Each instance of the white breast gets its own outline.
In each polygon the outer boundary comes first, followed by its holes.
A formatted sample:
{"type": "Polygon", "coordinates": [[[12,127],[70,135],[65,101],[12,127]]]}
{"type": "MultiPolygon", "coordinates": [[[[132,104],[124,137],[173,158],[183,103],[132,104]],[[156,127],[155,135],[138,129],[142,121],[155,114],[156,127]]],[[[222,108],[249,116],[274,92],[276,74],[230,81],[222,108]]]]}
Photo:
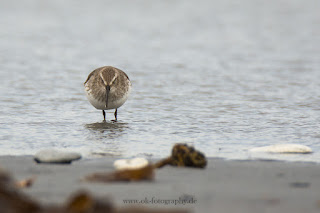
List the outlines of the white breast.
{"type": "Polygon", "coordinates": [[[92,94],[90,89],[86,86],[85,89],[86,95],[89,101],[96,109],[105,110],[112,109],[116,109],[120,107],[125,103],[128,98],[129,95],[131,91],[131,85],[129,85],[128,91],[121,97],[112,101],[109,101],[108,106],[109,107],[105,107],[105,103],[104,101],[100,101],[95,97],[92,94]]]}

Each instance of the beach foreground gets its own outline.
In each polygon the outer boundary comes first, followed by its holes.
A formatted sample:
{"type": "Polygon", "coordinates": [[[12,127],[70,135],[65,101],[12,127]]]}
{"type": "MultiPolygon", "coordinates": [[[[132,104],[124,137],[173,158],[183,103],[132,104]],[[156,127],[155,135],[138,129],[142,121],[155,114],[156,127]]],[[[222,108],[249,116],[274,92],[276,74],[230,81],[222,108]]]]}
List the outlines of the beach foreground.
{"type": "Polygon", "coordinates": [[[113,165],[115,158],[84,159],[68,164],[38,164],[34,162],[32,156],[0,156],[0,165],[17,180],[23,179],[35,176],[36,180],[30,188],[21,189],[24,193],[44,204],[62,204],[72,195],[80,190],[84,190],[96,197],[111,199],[118,207],[126,207],[130,205],[138,205],[151,208],[188,209],[192,212],[289,212],[320,212],[320,165],[312,163],[292,163],[276,161],[227,161],[220,159],[208,159],[208,166],[204,169],[179,168],[169,166],[156,170],[155,181],[144,182],[92,183],[80,181],[84,176],[96,172],[110,172],[114,170],[113,165]]]}

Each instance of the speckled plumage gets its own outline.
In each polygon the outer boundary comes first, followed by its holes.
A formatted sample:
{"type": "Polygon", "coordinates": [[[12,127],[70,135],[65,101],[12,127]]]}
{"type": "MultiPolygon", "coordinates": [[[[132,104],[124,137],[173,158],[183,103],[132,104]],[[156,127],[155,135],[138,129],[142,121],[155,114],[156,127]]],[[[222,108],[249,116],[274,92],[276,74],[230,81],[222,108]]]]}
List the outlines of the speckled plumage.
{"type": "Polygon", "coordinates": [[[87,79],[84,84],[85,86],[85,91],[88,99],[91,104],[97,109],[103,110],[104,120],[105,116],[104,110],[112,109],[116,109],[115,115],[115,119],[117,120],[116,113],[117,113],[117,109],[123,105],[127,99],[131,89],[131,83],[126,73],[121,70],[114,67],[109,66],[105,66],[94,70],[89,75],[87,79]]]}

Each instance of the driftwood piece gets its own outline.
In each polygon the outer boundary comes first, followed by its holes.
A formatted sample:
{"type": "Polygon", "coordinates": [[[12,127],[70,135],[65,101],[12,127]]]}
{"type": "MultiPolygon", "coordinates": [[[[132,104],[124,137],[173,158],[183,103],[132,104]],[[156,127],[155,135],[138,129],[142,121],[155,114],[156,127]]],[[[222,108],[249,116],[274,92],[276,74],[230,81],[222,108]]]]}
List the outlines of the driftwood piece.
{"type": "Polygon", "coordinates": [[[153,180],[154,178],[154,167],[151,165],[149,165],[144,167],[136,169],[125,169],[107,173],[95,173],[88,176],[84,178],[85,181],[94,182],[104,182],[125,181],[136,181],[149,180],[153,180]]]}

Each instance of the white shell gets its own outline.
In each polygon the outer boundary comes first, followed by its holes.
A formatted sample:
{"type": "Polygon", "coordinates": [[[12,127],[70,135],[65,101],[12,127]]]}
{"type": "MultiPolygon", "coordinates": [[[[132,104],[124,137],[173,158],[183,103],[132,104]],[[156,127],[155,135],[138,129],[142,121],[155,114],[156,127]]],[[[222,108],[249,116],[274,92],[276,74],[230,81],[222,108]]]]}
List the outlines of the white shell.
{"type": "Polygon", "coordinates": [[[114,166],[116,170],[131,169],[135,169],[142,168],[148,165],[150,163],[144,158],[135,158],[131,159],[121,159],[117,160],[114,162],[114,166]]]}
{"type": "Polygon", "coordinates": [[[253,148],[248,151],[253,152],[260,152],[277,153],[302,153],[300,154],[312,153],[312,149],[304,145],[296,144],[278,144],[274,145],[266,146],[261,147],[253,148]]]}

